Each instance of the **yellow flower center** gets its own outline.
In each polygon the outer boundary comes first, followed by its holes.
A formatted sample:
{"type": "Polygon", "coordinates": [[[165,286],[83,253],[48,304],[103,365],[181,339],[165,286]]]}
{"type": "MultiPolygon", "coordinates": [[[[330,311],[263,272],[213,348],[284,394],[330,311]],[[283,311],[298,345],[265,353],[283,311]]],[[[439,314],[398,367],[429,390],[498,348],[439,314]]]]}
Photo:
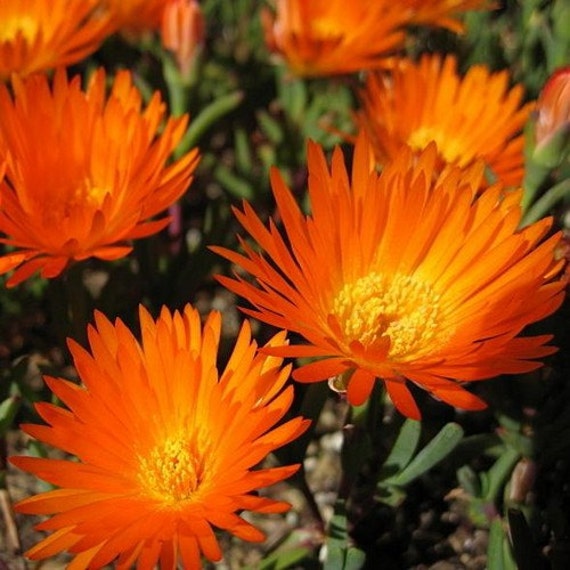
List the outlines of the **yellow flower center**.
{"type": "Polygon", "coordinates": [[[14,40],[18,36],[19,32],[27,42],[31,41],[37,35],[38,27],[38,23],[37,19],[24,15],[16,15],[2,21],[0,28],[0,42],[9,42],[14,40]]]}
{"type": "Polygon", "coordinates": [[[436,143],[439,153],[447,163],[455,163],[460,166],[464,166],[471,160],[471,156],[466,152],[465,145],[458,139],[452,136],[448,133],[432,126],[422,126],[410,134],[407,142],[410,147],[417,151],[423,150],[432,140],[436,143]]]}
{"type": "Polygon", "coordinates": [[[167,439],[164,443],[152,449],[151,452],[140,458],[139,480],[144,491],[168,504],[176,504],[191,499],[198,489],[205,477],[204,454],[196,453],[186,437],[167,439]]]}
{"type": "Polygon", "coordinates": [[[387,357],[394,361],[407,361],[428,349],[434,347],[434,341],[440,342],[440,296],[429,284],[412,277],[400,274],[386,275],[379,273],[372,273],[353,282],[345,285],[333,301],[333,313],[341,327],[347,344],[358,340],[366,349],[373,349],[386,341],[387,336],[391,342],[387,357]]]}
{"type": "Polygon", "coordinates": [[[70,203],[75,205],[84,204],[97,207],[101,205],[108,191],[108,189],[92,184],[90,180],[85,179],[83,183],[76,189],[70,203]]]}
{"type": "Polygon", "coordinates": [[[339,28],[339,23],[336,19],[330,18],[314,18],[311,22],[311,29],[313,33],[317,38],[326,39],[339,38],[344,35],[344,29],[341,25],[339,28]]]}
{"type": "Polygon", "coordinates": [[[100,208],[109,189],[94,185],[86,178],[84,181],[62,193],[57,200],[53,200],[50,208],[43,209],[43,218],[46,223],[52,225],[60,224],[65,220],[73,217],[78,210],[85,210],[89,211],[100,208]]]}

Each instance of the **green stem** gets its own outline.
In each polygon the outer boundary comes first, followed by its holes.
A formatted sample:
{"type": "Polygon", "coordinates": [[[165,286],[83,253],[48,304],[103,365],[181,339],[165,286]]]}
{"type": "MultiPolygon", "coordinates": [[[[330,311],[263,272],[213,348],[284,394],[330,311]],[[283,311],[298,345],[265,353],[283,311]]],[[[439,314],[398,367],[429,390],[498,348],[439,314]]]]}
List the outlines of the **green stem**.
{"type": "Polygon", "coordinates": [[[86,328],[89,317],[90,305],[87,291],[83,282],[83,265],[74,263],[67,268],[66,272],[57,278],[50,280],[48,286],[49,303],[51,315],[51,323],[61,348],[66,352],[67,338],[71,337],[82,345],[87,339],[86,328]]]}
{"type": "Polygon", "coordinates": [[[220,97],[204,108],[198,115],[191,119],[190,125],[177,150],[180,155],[196,145],[205,132],[219,119],[236,108],[243,101],[243,94],[240,90],[220,97]]]}
{"type": "Polygon", "coordinates": [[[552,169],[538,165],[531,160],[527,160],[527,163],[525,177],[523,183],[523,188],[524,190],[521,202],[523,212],[527,212],[530,208],[538,191],[549,175],[552,169]]]}
{"type": "Polygon", "coordinates": [[[90,317],[90,313],[91,305],[88,292],[83,281],[83,264],[77,264],[73,263],[68,269],[66,276],[66,281],[71,333],[74,339],[81,344],[85,344],[87,337],[87,324],[90,317]]]}
{"type": "Polygon", "coordinates": [[[520,226],[522,228],[546,216],[551,209],[553,207],[562,199],[569,195],[570,195],[570,179],[565,179],[548,190],[527,210],[522,219],[520,226]]]}

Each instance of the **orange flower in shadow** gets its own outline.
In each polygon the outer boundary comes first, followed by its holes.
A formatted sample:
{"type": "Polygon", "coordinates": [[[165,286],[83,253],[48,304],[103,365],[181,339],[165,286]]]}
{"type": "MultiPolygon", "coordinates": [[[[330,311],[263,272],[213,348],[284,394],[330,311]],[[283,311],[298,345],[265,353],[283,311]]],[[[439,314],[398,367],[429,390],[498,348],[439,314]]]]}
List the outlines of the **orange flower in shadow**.
{"type": "Polygon", "coordinates": [[[195,148],[173,164],[166,163],[186,130],[187,117],[168,119],[164,124],[165,105],[157,91],[143,110],[141,96],[133,85],[130,73],[125,71],[117,73],[110,95],[105,95],[105,73],[101,69],[93,75],[86,91],[82,90],[79,76],[69,81],[61,69],[56,75],[51,89],[46,76],[35,75],[23,80],[16,77],[13,81],[13,96],[6,86],[0,84],[0,159],[5,158],[7,166],[4,180],[0,185],[0,231],[7,236],[0,240],[14,250],[0,257],[0,275],[15,269],[7,284],[12,287],[39,270],[44,277],[51,278],[60,274],[70,261],[95,257],[111,261],[127,255],[132,249],[128,242],[157,232],[167,225],[168,219],[148,221],[177,200],[187,189],[198,161],[198,152],[195,148]]]}
{"type": "Polygon", "coordinates": [[[492,73],[482,65],[472,66],[463,78],[458,74],[455,56],[424,55],[417,64],[404,58],[388,73],[371,74],[360,94],[362,106],[355,119],[358,127],[365,130],[373,142],[376,158],[381,165],[393,159],[404,145],[420,152],[433,140],[440,151],[441,164],[450,163],[465,167],[482,158],[490,170],[504,186],[519,186],[522,181],[524,166],[524,139],[522,131],[532,109],[532,104],[522,104],[523,88],[518,85],[509,90],[509,76],[507,71],[492,73]]]}
{"type": "Polygon", "coordinates": [[[93,0],[10,0],[0,3],[0,80],[6,80],[14,73],[22,76],[35,72],[73,64],[93,53],[111,32],[109,17],[98,8],[98,2],[93,0]]]}
{"type": "Polygon", "coordinates": [[[164,11],[170,0],[101,0],[101,3],[109,13],[113,22],[115,29],[126,31],[132,33],[139,33],[147,31],[152,31],[160,29],[164,11]]]}
{"type": "Polygon", "coordinates": [[[270,50],[280,55],[294,74],[304,76],[313,76],[350,73],[363,69],[384,67],[388,64],[387,57],[403,47],[405,36],[402,27],[407,22],[406,13],[399,9],[398,3],[382,1],[354,0],[350,2],[342,0],[277,0],[276,14],[267,10],[262,11],[262,20],[267,44],[270,50]]]}
{"type": "Polygon", "coordinates": [[[492,9],[496,7],[494,3],[487,0],[400,0],[401,9],[409,8],[410,14],[410,22],[417,25],[427,25],[443,27],[457,33],[464,32],[464,26],[459,18],[463,12],[471,10],[479,10],[492,9]]]}
{"type": "Polygon", "coordinates": [[[383,380],[394,405],[404,414],[417,420],[421,415],[406,384],[409,380],[452,406],[472,410],[482,409],[485,403],[462,387],[463,382],[481,380],[507,373],[523,373],[542,366],[536,360],[556,350],[546,345],[551,336],[517,337],[525,326],[552,313],[562,302],[564,285],[557,277],[563,264],[553,259],[559,233],[543,241],[553,222],[548,218],[517,232],[520,220],[519,191],[504,195],[498,184],[475,196],[484,173],[481,162],[466,170],[449,166],[438,178],[435,174],[437,151],[433,144],[416,156],[405,148],[379,175],[371,169],[369,143],[361,136],[356,145],[351,181],[338,148],[334,153],[330,172],[321,149],[313,143],[308,147],[309,195],[313,213],[305,217],[276,170],[271,173],[272,187],[284,229],[282,233],[271,220],[267,229],[247,203],[235,213],[241,224],[262,249],[260,254],[242,239],[243,254],[218,247],[212,248],[255,278],[253,283],[241,277],[217,277],[221,283],[254,305],[244,312],[269,324],[298,333],[308,344],[271,349],[272,355],[320,358],[293,371],[293,378],[304,383],[336,378],[336,382],[347,386],[347,398],[353,404],[362,404],[369,396],[376,378],[383,380]]]}
{"type": "MultiPolygon", "coordinates": [[[[96,327],[88,327],[91,354],[70,339],[70,348],[83,386],[58,378],[46,377],[47,385],[68,409],[43,402],[35,406],[46,425],[23,425],[25,433],[76,457],[79,461],[29,457],[11,457],[13,464],[60,488],[21,501],[15,507],[18,512],[52,516],[36,527],[53,533],[25,553],[35,561],[66,551],[74,555],[72,565],[74,569],[100,568],[114,561],[118,569],[136,568],[150,570],[158,563],[165,569],[174,569],[180,561],[185,568],[200,568],[200,554],[211,560],[219,560],[222,554],[212,527],[223,529],[246,541],[264,541],[263,533],[235,513],[245,510],[263,513],[279,513],[289,510],[289,504],[255,494],[257,490],[285,479],[299,469],[297,465],[252,470],[270,453],[301,435],[309,422],[298,417],[276,426],[288,411],[293,400],[293,386],[283,389],[291,367],[281,368],[282,359],[257,353],[248,322],[244,323],[224,372],[218,373],[217,362],[221,323],[220,313],[211,313],[202,329],[199,313],[188,305],[183,312],[171,314],[165,307],[155,322],[144,309],[140,309],[142,340],[140,344],[120,320],[113,324],[100,313],[95,314],[96,327]]],[[[280,332],[268,344],[284,344],[285,332],[280,332]]]]}

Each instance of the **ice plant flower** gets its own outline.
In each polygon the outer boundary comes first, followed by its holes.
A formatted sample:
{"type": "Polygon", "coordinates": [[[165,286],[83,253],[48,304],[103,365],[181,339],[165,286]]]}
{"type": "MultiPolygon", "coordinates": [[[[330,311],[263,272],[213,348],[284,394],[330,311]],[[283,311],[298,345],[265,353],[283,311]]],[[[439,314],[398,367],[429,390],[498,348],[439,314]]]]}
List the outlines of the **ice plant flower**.
{"type": "Polygon", "coordinates": [[[478,159],[483,159],[489,170],[506,186],[520,186],[524,170],[524,139],[522,131],[532,109],[532,103],[523,104],[523,88],[518,84],[509,90],[509,75],[507,71],[492,73],[483,65],[472,66],[462,78],[458,73],[456,58],[451,55],[444,57],[434,54],[425,54],[417,63],[403,58],[390,73],[370,74],[360,94],[362,109],[356,113],[356,122],[359,128],[364,129],[374,143],[375,154],[379,163],[384,164],[394,158],[403,145],[419,152],[433,140],[440,151],[441,164],[452,163],[464,168],[478,159]]]}
{"type": "Polygon", "coordinates": [[[483,174],[482,162],[467,169],[449,167],[437,177],[435,173],[437,152],[433,143],[417,156],[406,148],[378,175],[370,166],[370,147],[365,137],[358,138],[350,181],[340,149],[334,151],[330,172],[322,151],[315,143],[308,147],[309,195],[313,213],[305,217],[277,171],[271,173],[272,186],[283,228],[281,232],[272,220],[267,228],[247,203],[235,213],[241,224],[260,247],[261,253],[242,239],[243,254],[218,247],[212,248],[256,279],[219,276],[221,283],[253,304],[244,312],[267,323],[300,334],[308,344],[270,349],[273,355],[319,358],[293,371],[293,378],[303,383],[335,378],[347,387],[348,401],[361,405],[370,395],[375,379],[382,379],[395,406],[404,414],[417,420],[421,415],[407,385],[409,380],[448,404],[468,410],[482,409],[485,403],[462,387],[463,382],[481,380],[507,373],[523,373],[542,366],[535,360],[553,352],[548,336],[518,337],[523,327],[552,313],[562,302],[564,285],[557,277],[563,264],[553,258],[560,234],[545,239],[553,220],[545,219],[517,232],[520,215],[520,192],[503,193],[498,183],[476,196],[483,174]]]}
{"type": "Polygon", "coordinates": [[[97,0],[9,0],[0,3],[0,80],[7,80],[13,72],[22,76],[35,72],[73,64],[90,55],[111,32],[110,23],[108,15],[99,10],[97,0]]]}
{"type": "Polygon", "coordinates": [[[161,34],[162,42],[165,48],[174,53],[179,70],[183,77],[188,75],[197,52],[204,39],[205,29],[205,20],[200,6],[196,0],[171,0],[165,8],[162,19],[161,34]]]}
{"type": "Polygon", "coordinates": [[[0,160],[6,160],[6,175],[0,186],[0,235],[4,234],[0,242],[11,246],[11,251],[0,256],[0,275],[15,270],[8,282],[9,287],[15,285],[40,270],[43,277],[52,278],[61,273],[68,263],[92,257],[108,260],[118,259],[131,252],[130,240],[156,233],[168,224],[168,219],[150,220],[178,199],[188,187],[198,160],[198,151],[194,149],[172,164],[166,163],[186,130],[187,117],[164,119],[165,105],[157,91],[143,109],[141,94],[133,85],[130,72],[124,71],[117,73],[110,94],[106,95],[104,70],[99,70],[93,75],[86,90],[82,90],[80,76],[68,80],[64,71],[59,69],[51,87],[47,78],[40,74],[23,79],[15,77],[12,85],[13,93],[4,85],[0,85],[0,160]]]}
{"type": "Polygon", "coordinates": [[[402,27],[407,20],[404,12],[400,10],[397,3],[384,0],[355,0],[348,2],[341,0],[277,0],[275,14],[267,9],[262,12],[262,22],[268,47],[286,61],[287,66],[294,74],[302,76],[313,76],[352,73],[359,70],[387,66],[386,57],[403,47],[405,37],[402,27]]]}
{"type": "MultiPolygon", "coordinates": [[[[262,513],[279,513],[289,510],[289,504],[255,494],[258,489],[286,479],[298,469],[298,465],[253,469],[272,451],[298,437],[307,427],[308,421],[298,417],[276,426],[289,409],[293,399],[293,386],[284,387],[291,366],[282,367],[282,359],[258,353],[248,322],[244,323],[225,369],[219,374],[216,362],[220,338],[221,314],[212,311],[202,328],[199,313],[188,304],[181,313],[163,309],[156,322],[141,306],[140,313],[142,339],[140,343],[119,319],[113,324],[98,312],[95,316],[96,325],[88,330],[91,353],[70,339],[69,343],[82,386],[60,378],[46,377],[47,385],[68,409],[46,403],[36,404],[37,411],[47,425],[24,425],[25,433],[76,457],[77,461],[21,456],[10,459],[15,465],[60,488],[22,500],[15,508],[19,513],[52,515],[36,528],[52,533],[25,554],[34,561],[68,550],[74,557],[70,569],[95,569],[115,561],[116,568],[126,570],[136,563],[139,570],[152,570],[158,563],[163,570],[175,569],[180,561],[186,569],[200,568],[200,554],[211,560],[219,560],[222,554],[212,527],[225,530],[246,541],[264,541],[263,533],[236,513],[244,510],[262,513]]],[[[285,332],[278,333],[268,345],[285,343],[285,332]]]]}
{"type": "Polygon", "coordinates": [[[461,22],[460,17],[465,11],[489,9],[494,5],[488,0],[400,0],[399,4],[402,10],[406,8],[409,9],[410,23],[418,25],[428,25],[442,27],[446,28],[454,32],[461,33],[464,29],[463,23],[461,22]]]}
{"type": "Polygon", "coordinates": [[[172,0],[101,0],[101,3],[111,15],[115,29],[135,34],[150,31],[155,31],[160,29],[164,11],[166,6],[172,0]]]}
{"type": "Polygon", "coordinates": [[[536,109],[535,136],[535,153],[552,166],[557,166],[570,150],[570,65],[558,70],[549,78],[539,96],[536,109]]]}

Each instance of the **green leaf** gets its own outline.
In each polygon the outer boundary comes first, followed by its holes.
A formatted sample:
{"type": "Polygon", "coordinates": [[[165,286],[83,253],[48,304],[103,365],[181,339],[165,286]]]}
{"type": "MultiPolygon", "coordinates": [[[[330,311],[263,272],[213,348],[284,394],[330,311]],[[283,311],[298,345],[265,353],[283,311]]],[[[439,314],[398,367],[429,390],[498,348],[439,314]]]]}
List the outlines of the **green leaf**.
{"type": "Polygon", "coordinates": [[[221,164],[214,170],[214,178],[232,195],[241,200],[245,199],[249,201],[254,198],[254,190],[251,183],[235,174],[223,164],[221,164]]]}
{"type": "Polygon", "coordinates": [[[487,561],[489,570],[506,570],[503,557],[503,532],[501,520],[497,518],[492,523],[490,528],[488,549],[487,550],[487,561]]]}
{"type": "Polygon", "coordinates": [[[323,566],[323,570],[359,570],[365,564],[365,552],[349,544],[349,537],[347,529],[347,522],[345,502],[343,499],[338,499],[335,504],[333,516],[330,523],[328,536],[326,541],[327,553],[326,559],[323,566]]]}
{"type": "Polygon", "coordinates": [[[419,443],[421,432],[421,422],[409,419],[407,419],[402,426],[390,453],[387,458],[380,472],[381,476],[390,476],[400,472],[410,463],[419,443]]]}
{"type": "Polygon", "coordinates": [[[14,395],[9,397],[0,403],[0,435],[2,438],[12,426],[16,414],[20,406],[21,401],[21,397],[17,395],[14,395]]]}
{"type": "Polygon", "coordinates": [[[307,548],[299,547],[291,550],[275,552],[262,560],[254,566],[248,566],[243,570],[270,570],[284,570],[296,566],[305,559],[311,555],[311,549],[307,548]]]}
{"type": "Polygon", "coordinates": [[[457,478],[462,488],[473,498],[480,498],[482,495],[481,480],[475,471],[468,465],[465,465],[457,470],[457,478]]]}
{"type": "Polygon", "coordinates": [[[243,100],[244,95],[240,90],[223,96],[216,99],[202,110],[197,116],[191,118],[190,125],[177,150],[178,155],[183,154],[196,145],[202,136],[216,123],[225,115],[237,108],[243,100]]]}
{"type": "Polygon", "coordinates": [[[280,543],[260,561],[252,565],[245,566],[243,570],[285,570],[289,568],[313,568],[316,564],[315,548],[316,544],[314,532],[310,530],[300,528],[292,531],[280,543]]]}
{"type": "MultiPolygon", "coordinates": [[[[497,499],[501,490],[504,486],[508,477],[510,476],[514,467],[520,456],[519,452],[515,449],[507,447],[502,455],[498,458],[490,469],[486,473],[487,477],[482,488],[485,500],[489,502],[495,502],[497,499]]],[[[485,475],[482,472],[481,476],[485,475]]]]}
{"type": "Polygon", "coordinates": [[[262,130],[269,140],[272,143],[277,146],[284,140],[284,136],[281,124],[275,119],[265,110],[258,110],[257,117],[258,121],[262,130]]]}
{"type": "Polygon", "coordinates": [[[253,162],[251,150],[246,130],[242,128],[237,128],[234,134],[235,150],[236,166],[241,173],[250,174],[253,166],[253,162]]]}
{"type": "Polygon", "coordinates": [[[489,543],[487,553],[487,564],[488,570],[517,570],[517,566],[512,556],[509,541],[504,530],[501,518],[495,518],[491,524],[489,538],[489,543]]]}
{"type": "Polygon", "coordinates": [[[463,437],[464,431],[460,425],[452,422],[445,425],[440,431],[414,458],[402,472],[384,481],[387,483],[398,486],[405,486],[422,475],[450,454],[459,443],[463,437]]]}
{"type": "Polygon", "coordinates": [[[344,570],[358,570],[363,567],[366,560],[366,556],[364,552],[357,548],[353,547],[349,547],[346,556],[344,570]]]}

